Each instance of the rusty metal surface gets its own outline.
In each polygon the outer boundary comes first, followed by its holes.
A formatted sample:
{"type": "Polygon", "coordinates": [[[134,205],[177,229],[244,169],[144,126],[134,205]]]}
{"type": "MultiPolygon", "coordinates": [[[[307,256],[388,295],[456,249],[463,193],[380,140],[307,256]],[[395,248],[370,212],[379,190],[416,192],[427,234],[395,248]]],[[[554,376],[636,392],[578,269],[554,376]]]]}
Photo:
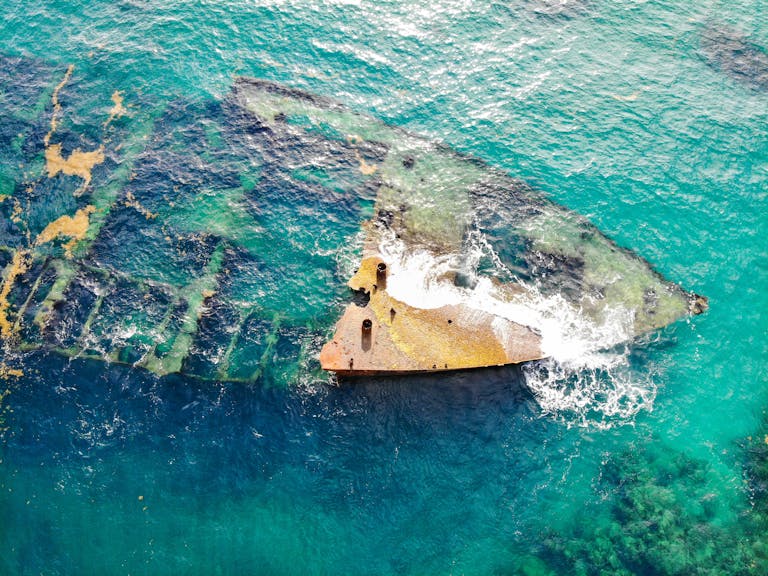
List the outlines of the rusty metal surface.
{"type": "MultiPolygon", "coordinates": [[[[321,367],[341,375],[401,374],[464,369],[522,363],[550,356],[558,344],[572,337],[592,339],[591,347],[608,347],[662,327],[687,314],[705,311],[706,299],[687,292],[662,277],[648,262],[613,242],[582,217],[554,203],[529,186],[475,160],[409,134],[370,121],[377,143],[386,143],[387,153],[378,164],[361,162],[361,172],[378,179],[374,216],[362,224],[365,240],[359,267],[347,284],[358,296],[344,310],[332,336],[320,353],[321,367]],[[393,292],[389,277],[393,272],[397,277],[397,289],[393,292]],[[473,288],[485,278],[485,292],[473,288]],[[431,301],[429,289],[442,294],[431,301]]],[[[355,137],[355,146],[373,145],[363,137],[355,137]]]]}
{"type": "Polygon", "coordinates": [[[364,259],[358,272],[350,282],[352,288],[366,292],[371,298],[365,307],[350,303],[337,325],[334,336],[321,351],[320,360],[323,368],[343,375],[387,373],[410,373],[462,369],[509,364],[541,358],[540,336],[527,327],[497,316],[460,305],[451,305],[428,309],[415,308],[390,296],[381,281],[383,276],[377,273],[377,266],[386,262],[379,256],[369,256],[364,259]],[[367,319],[372,324],[369,331],[364,323],[367,319]]]}

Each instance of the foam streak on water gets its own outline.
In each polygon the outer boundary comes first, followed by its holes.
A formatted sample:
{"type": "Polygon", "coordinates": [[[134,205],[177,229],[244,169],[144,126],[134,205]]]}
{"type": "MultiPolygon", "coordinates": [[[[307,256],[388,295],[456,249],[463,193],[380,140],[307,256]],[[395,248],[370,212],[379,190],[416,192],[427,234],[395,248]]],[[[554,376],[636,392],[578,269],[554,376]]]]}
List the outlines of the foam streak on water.
{"type": "Polygon", "coordinates": [[[562,421],[568,425],[589,426],[605,429],[618,424],[631,423],[641,410],[651,411],[658,388],[651,373],[639,373],[630,366],[628,349],[618,353],[601,352],[591,354],[581,362],[561,362],[553,358],[527,364],[523,370],[527,384],[534,394],[544,414],[562,421]]]}

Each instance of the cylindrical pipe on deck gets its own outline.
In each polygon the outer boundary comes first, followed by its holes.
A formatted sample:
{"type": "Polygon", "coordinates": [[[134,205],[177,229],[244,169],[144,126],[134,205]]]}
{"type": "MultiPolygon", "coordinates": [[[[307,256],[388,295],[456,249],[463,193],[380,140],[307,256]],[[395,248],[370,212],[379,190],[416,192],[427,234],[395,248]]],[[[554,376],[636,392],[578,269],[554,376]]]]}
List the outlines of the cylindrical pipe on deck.
{"type": "Polygon", "coordinates": [[[380,262],[377,266],[376,271],[376,284],[378,289],[386,289],[387,266],[384,262],[380,262]]]}
{"type": "Polygon", "coordinates": [[[372,344],[372,320],[367,318],[362,321],[361,346],[362,350],[367,352],[371,348],[372,344]]]}

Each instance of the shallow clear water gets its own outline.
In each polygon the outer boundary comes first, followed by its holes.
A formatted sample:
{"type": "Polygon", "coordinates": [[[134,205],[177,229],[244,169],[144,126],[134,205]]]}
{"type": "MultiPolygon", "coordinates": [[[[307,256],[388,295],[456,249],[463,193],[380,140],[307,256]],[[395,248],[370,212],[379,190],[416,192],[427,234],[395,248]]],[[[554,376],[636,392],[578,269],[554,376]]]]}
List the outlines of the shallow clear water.
{"type": "MultiPolygon", "coordinates": [[[[109,109],[109,95],[120,90],[131,119],[117,126],[130,136],[171,108],[180,126],[191,117],[206,129],[210,103],[222,101],[238,74],[259,77],[334,98],[353,109],[450,145],[529,182],[562,204],[587,216],[607,235],[646,259],[671,280],[709,297],[710,311],[612,352],[619,362],[569,367],[556,364],[333,386],[312,359],[348,297],[341,284],[356,253],[351,244],[367,207],[328,202],[329,219],[319,222],[293,214],[277,190],[259,208],[265,222],[288,223],[286,236],[242,239],[279,278],[264,289],[264,319],[281,312],[280,357],[254,384],[208,382],[42,352],[6,353],[0,474],[0,572],[11,574],[387,574],[706,573],[766,573],[764,489],[749,475],[748,457],[768,434],[766,195],[768,191],[768,14],[760,2],[637,3],[581,2],[194,2],[11,2],[4,3],[0,53],[44,63],[60,77],[74,63],[73,90],[93,98],[77,106],[109,109]],[[270,246],[285,238],[287,246],[315,246],[315,257],[336,274],[309,271],[300,249],[287,261],[270,261],[270,246]],[[747,50],[728,50],[739,33],[748,38],[747,50]],[[284,276],[296,282],[289,291],[275,290],[284,276]]],[[[178,266],[146,254],[121,254],[118,239],[109,257],[174,281],[178,266]]],[[[180,227],[196,231],[195,210],[221,211],[236,230],[239,216],[212,203],[175,214],[180,227]]],[[[51,204],[70,206],[72,195],[51,189],[51,204]]],[[[84,118],[69,116],[69,127],[89,126],[84,118]]],[[[33,120],[47,101],[28,107],[33,120]]],[[[194,170],[180,161],[172,170],[194,170]]]]}

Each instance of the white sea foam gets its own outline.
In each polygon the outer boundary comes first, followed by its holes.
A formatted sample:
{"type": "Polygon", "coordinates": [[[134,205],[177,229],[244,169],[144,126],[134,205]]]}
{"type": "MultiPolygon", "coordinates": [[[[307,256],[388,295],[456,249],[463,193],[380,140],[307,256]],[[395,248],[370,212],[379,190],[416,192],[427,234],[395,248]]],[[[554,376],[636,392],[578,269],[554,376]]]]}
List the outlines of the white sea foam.
{"type": "Polygon", "coordinates": [[[544,413],[560,420],[569,425],[607,428],[619,424],[631,423],[641,410],[652,410],[657,388],[653,373],[634,370],[629,361],[629,350],[618,352],[593,352],[579,362],[561,362],[554,358],[527,364],[522,368],[528,386],[535,396],[544,413]]]}
{"type": "MultiPolygon", "coordinates": [[[[389,265],[387,291],[393,297],[412,306],[427,309],[451,305],[461,305],[530,327],[541,335],[543,351],[547,360],[527,364],[523,370],[527,383],[545,413],[561,418],[569,424],[608,426],[612,423],[630,421],[639,410],[651,408],[655,394],[655,385],[651,377],[633,373],[628,359],[629,351],[627,346],[617,351],[615,346],[632,339],[634,311],[622,307],[606,308],[598,319],[588,317],[578,306],[559,294],[545,296],[533,285],[518,283],[522,290],[515,292],[486,276],[476,276],[476,268],[481,258],[493,262],[499,277],[513,278],[512,273],[505,268],[482,235],[475,232],[461,254],[456,253],[437,255],[425,249],[412,249],[392,236],[385,237],[378,248],[389,265]],[[453,280],[457,273],[470,277],[469,286],[458,286],[453,280]]],[[[496,322],[496,330],[505,323],[496,322]]]]}
{"type": "MultiPolygon", "coordinates": [[[[497,316],[532,328],[541,334],[544,354],[564,362],[573,362],[595,350],[608,348],[632,337],[633,311],[622,308],[607,309],[598,323],[585,316],[580,309],[561,295],[542,295],[533,285],[518,283],[519,291],[514,291],[486,276],[475,276],[473,268],[479,258],[473,254],[477,249],[477,245],[462,254],[435,255],[427,250],[410,250],[399,240],[388,238],[380,245],[381,254],[390,266],[387,282],[387,291],[391,296],[412,306],[427,309],[451,305],[461,305],[497,316]],[[456,273],[474,276],[470,287],[458,286],[453,280],[456,273]]],[[[482,250],[490,249],[483,245],[482,250]]]]}

